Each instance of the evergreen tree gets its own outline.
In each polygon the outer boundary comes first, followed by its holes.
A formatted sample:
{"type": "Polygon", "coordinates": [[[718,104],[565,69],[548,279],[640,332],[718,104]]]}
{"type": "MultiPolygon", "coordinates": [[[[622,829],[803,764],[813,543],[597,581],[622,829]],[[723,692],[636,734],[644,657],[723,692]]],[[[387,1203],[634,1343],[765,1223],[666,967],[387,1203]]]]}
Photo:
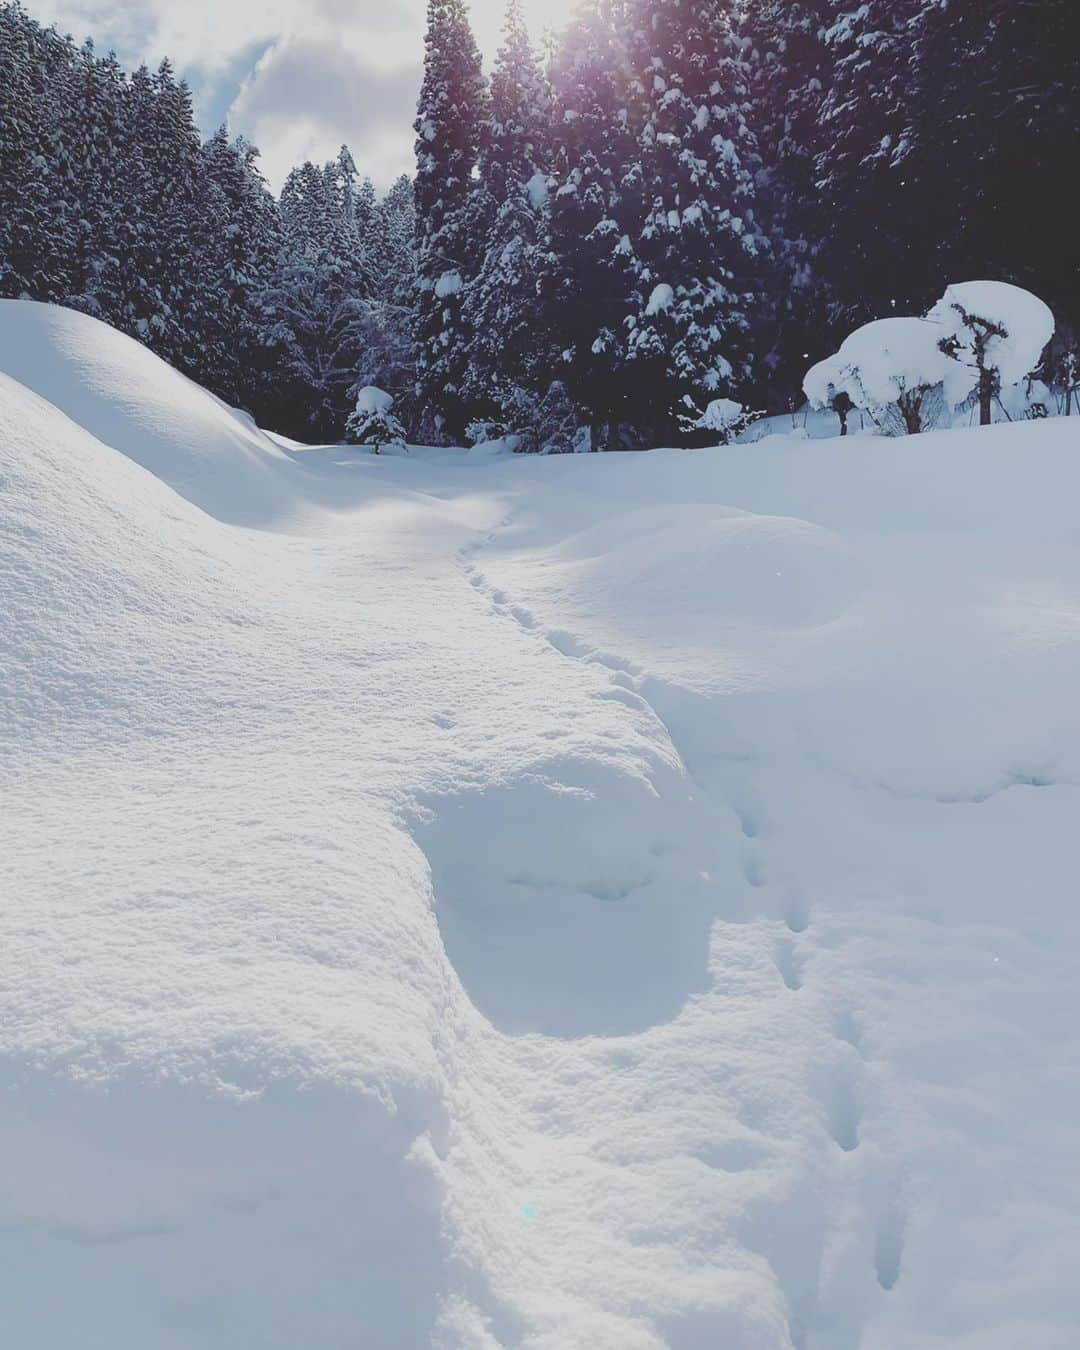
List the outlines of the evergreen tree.
{"type": "Polygon", "coordinates": [[[540,288],[542,302],[541,329],[555,357],[548,377],[559,382],[589,425],[594,447],[633,443],[634,407],[626,371],[626,323],[633,307],[635,243],[641,221],[641,174],[629,118],[630,75],[624,39],[627,17],[623,0],[584,0],[554,53],[551,68],[553,95],[552,162],[554,185],[547,202],[540,288]]]}
{"type": "Polygon", "coordinates": [[[482,265],[466,289],[462,312],[468,343],[461,392],[471,418],[503,419],[520,416],[529,406],[528,392],[542,382],[547,353],[537,320],[543,217],[550,187],[547,174],[549,111],[547,88],[525,27],[520,0],[508,0],[504,42],[492,73],[489,112],[482,127],[477,196],[483,201],[487,214],[482,265]]]}
{"type": "Polygon", "coordinates": [[[751,340],[758,355],[760,398],[772,397],[776,405],[801,399],[802,380],[808,365],[833,349],[839,339],[830,332],[828,279],[819,262],[820,244],[827,229],[815,183],[815,155],[822,104],[832,80],[833,53],[826,39],[833,8],[830,0],[756,0],[743,8],[740,31],[750,69],[750,124],[757,146],[755,183],[756,211],[770,248],[761,257],[762,286],[752,317],[751,340]]]}
{"type": "Polygon", "coordinates": [[[6,4],[0,8],[0,184],[0,294],[9,297],[28,296],[39,299],[55,299],[64,291],[72,242],[59,219],[54,169],[57,165],[61,101],[61,77],[71,69],[72,45],[31,21],[19,4],[6,4]]]}
{"type": "Polygon", "coordinates": [[[469,340],[461,318],[464,285],[479,267],[478,243],[471,229],[470,207],[479,152],[481,125],[486,115],[487,91],[464,0],[429,0],[424,77],[415,127],[417,164],[416,195],[419,291],[416,324],[418,394],[421,402],[435,429],[458,439],[463,434],[467,416],[461,389],[469,340]]]}
{"type": "Polygon", "coordinates": [[[119,323],[122,309],[119,284],[118,251],[124,204],[115,187],[123,172],[125,79],[113,55],[97,60],[92,43],[87,42],[76,57],[63,112],[62,138],[65,147],[60,169],[65,183],[61,194],[66,205],[72,251],[66,284],[65,302],[108,322],[119,323]]]}
{"type": "Polygon", "coordinates": [[[365,301],[358,321],[361,333],[357,385],[380,387],[393,395],[400,416],[414,421],[416,402],[416,366],[413,336],[417,285],[415,204],[412,179],[403,174],[375,207],[368,239],[368,253],[373,265],[374,281],[371,297],[365,301]]]}
{"type": "Polygon", "coordinates": [[[349,396],[356,379],[364,335],[364,302],[370,291],[369,267],[356,232],[354,205],[356,171],[347,149],[334,161],[321,167],[308,162],[291,172],[283,188],[280,201],[283,241],[273,280],[259,298],[263,346],[269,350],[268,363],[278,372],[279,406],[277,422],[293,434],[329,440],[340,436],[349,410],[349,396]]]}
{"type": "Polygon", "coordinates": [[[499,209],[538,173],[545,174],[549,166],[549,92],[525,25],[521,0],[508,0],[503,41],[492,72],[488,111],[481,127],[479,162],[479,182],[499,209]]]}
{"type": "Polygon", "coordinates": [[[267,374],[256,321],[255,299],[269,286],[281,247],[280,221],[277,207],[257,167],[258,151],[242,138],[231,141],[223,126],[205,143],[200,153],[194,233],[197,278],[188,319],[191,367],[195,378],[231,401],[255,409],[264,397],[263,384],[267,374]]]}
{"type": "Polygon", "coordinates": [[[185,84],[176,82],[166,60],[152,76],[144,67],[137,70],[128,85],[124,136],[126,153],[121,167],[119,187],[123,204],[118,241],[119,326],[142,339],[168,361],[184,368],[191,338],[184,328],[196,271],[192,236],[200,146],[194,126],[190,93],[185,84]]]}
{"type": "Polygon", "coordinates": [[[727,0],[634,0],[634,65],[645,113],[640,139],[645,219],[637,241],[636,306],[630,320],[628,351],[641,393],[635,421],[644,426],[651,413],[668,416],[656,429],[668,433],[682,416],[695,422],[708,403],[747,381],[751,368],[746,336],[751,295],[747,284],[759,243],[753,211],[753,180],[747,164],[755,152],[746,121],[748,93],[746,73],[732,29],[732,12],[727,0]]]}
{"type": "Polygon", "coordinates": [[[901,314],[923,312],[941,285],[929,280],[940,273],[936,257],[942,233],[929,224],[925,213],[933,208],[934,187],[912,165],[910,173],[898,174],[894,166],[904,150],[905,107],[910,95],[914,27],[925,0],[866,0],[856,9],[848,10],[849,0],[834,0],[836,15],[826,37],[835,56],[834,77],[821,110],[816,169],[824,221],[823,265],[836,296],[836,320],[843,327],[895,311],[901,314]],[[932,263],[919,255],[926,243],[935,256],[932,263]]]}
{"type": "Polygon", "coordinates": [[[1069,180],[1080,118],[1080,8],[1071,0],[982,0],[977,4],[948,0],[924,0],[909,28],[911,74],[904,102],[904,129],[893,157],[896,175],[906,182],[915,179],[925,184],[926,215],[917,242],[940,279],[985,276],[1013,281],[1055,300],[1062,318],[1080,325],[1080,236],[1073,212],[1063,208],[1061,182],[1069,180]],[[937,248],[927,234],[938,232],[937,248]]]}

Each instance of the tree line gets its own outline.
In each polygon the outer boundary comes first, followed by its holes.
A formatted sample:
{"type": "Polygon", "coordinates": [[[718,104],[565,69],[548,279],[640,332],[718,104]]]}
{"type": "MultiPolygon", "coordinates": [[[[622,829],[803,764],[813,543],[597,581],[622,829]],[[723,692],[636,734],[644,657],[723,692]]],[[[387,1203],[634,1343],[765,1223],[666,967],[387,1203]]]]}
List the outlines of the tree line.
{"type": "Polygon", "coordinates": [[[534,449],[630,447],[707,435],[709,405],[727,399],[774,411],[799,399],[803,374],[858,323],[883,314],[921,314],[949,280],[982,277],[1021,284],[1050,302],[1059,324],[1053,361],[1073,362],[1080,317],[1080,235],[1068,190],[1080,111],[1080,5],[1063,0],[586,0],[539,55],[526,32],[519,0],[509,0],[503,44],[486,76],[463,0],[429,0],[424,76],[416,122],[416,171],[379,200],[345,149],[333,163],[298,167],[276,200],[259,175],[255,148],[222,132],[200,141],[187,88],[168,67],[125,75],[115,61],[37,24],[15,3],[0,4],[0,294],[57,300],[114,323],[262,422],[305,440],[340,436],[357,388],[386,389],[411,438],[430,441],[512,430],[534,449]]]}
{"type": "Polygon", "coordinates": [[[203,142],[196,128],[190,91],[167,63],[126,74],[115,60],[37,23],[17,4],[0,4],[0,296],[52,301],[86,312],[130,334],[229,403],[246,408],[263,424],[303,440],[337,439],[345,425],[355,381],[408,383],[415,279],[413,183],[405,176],[380,201],[345,149],[331,163],[295,168],[276,200],[259,172],[257,149],[221,129],[203,142]]]}

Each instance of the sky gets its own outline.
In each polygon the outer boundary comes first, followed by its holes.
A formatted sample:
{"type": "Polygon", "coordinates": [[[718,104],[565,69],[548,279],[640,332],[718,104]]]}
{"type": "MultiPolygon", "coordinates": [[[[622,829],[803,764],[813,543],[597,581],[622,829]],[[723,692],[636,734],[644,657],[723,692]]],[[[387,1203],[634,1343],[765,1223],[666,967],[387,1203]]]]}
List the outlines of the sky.
{"type": "MultiPolygon", "coordinates": [[[[191,85],[201,126],[208,133],[226,119],[233,133],[242,134],[261,148],[263,171],[276,189],[294,164],[308,158],[325,160],[348,142],[360,170],[382,189],[413,166],[413,120],[421,76],[426,0],[28,0],[32,16],[82,40],[91,35],[100,52],[113,48],[124,67],[157,63],[166,55],[191,85]]],[[[472,0],[473,24],[488,67],[498,48],[505,0],[472,0]]],[[[569,14],[574,0],[525,0],[535,39],[546,26],[559,26],[569,14]]]]}

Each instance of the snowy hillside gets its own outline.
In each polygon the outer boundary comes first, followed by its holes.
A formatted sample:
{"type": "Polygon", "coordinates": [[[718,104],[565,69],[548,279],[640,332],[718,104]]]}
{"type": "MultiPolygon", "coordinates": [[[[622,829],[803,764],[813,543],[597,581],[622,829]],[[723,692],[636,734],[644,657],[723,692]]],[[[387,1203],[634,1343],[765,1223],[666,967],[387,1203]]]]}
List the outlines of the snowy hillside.
{"type": "Polygon", "coordinates": [[[0,1290],[6,1344],[46,1350],[867,1350],[1071,1350],[1077,1344],[1080,1199],[1075,825],[1080,804],[1080,424],[1061,419],[888,440],[782,438],[712,451],[532,458],[435,451],[380,458],[354,449],[287,450],[126,338],[67,310],[3,301],[0,311],[0,1290]]]}

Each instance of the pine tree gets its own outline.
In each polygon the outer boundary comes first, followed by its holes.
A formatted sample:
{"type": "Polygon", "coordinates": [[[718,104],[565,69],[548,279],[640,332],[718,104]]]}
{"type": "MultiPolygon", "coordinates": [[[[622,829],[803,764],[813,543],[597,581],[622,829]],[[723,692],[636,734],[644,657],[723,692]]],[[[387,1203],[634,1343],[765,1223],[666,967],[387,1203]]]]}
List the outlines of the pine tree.
{"type": "Polygon", "coordinates": [[[551,76],[553,90],[552,163],[554,183],[546,206],[541,278],[541,329],[555,356],[548,377],[561,383],[589,426],[593,445],[598,448],[633,443],[631,424],[635,415],[626,368],[626,324],[633,307],[634,243],[640,223],[641,178],[634,135],[629,124],[629,72],[624,40],[627,18],[622,0],[584,0],[552,57],[551,76]]]}
{"type": "Polygon", "coordinates": [[[743,8],[740,31],[750,69],[750,126],[757,144],[756,211],[770,248],[762,255],[761,288],[752,318],[751,337],[759,362],[760,396],[779,406],[801,399],[802,380],[808,366],[836,347],[839,337],[830,332],[828,279],[819,264],[820,244],[826,228],[815,185],[815,155],[822,104],[832,80],[833,53],[826,39],[833,10],[831,0],[756,0],[743,8]]]}
{"type": "Polygon", "coordinates": [[[190,92],[185,84],[176,82],[166,60],[152,76],[144,67],[134,73],[128,87],[124,123],[125,153],[118,178],[123,207],[118,240],[119,326],[144,341],[167,360],[183,368],[190,353],[190,333],[185,330],[186,317],[192,303],[191,289],[196,275],[193,235],[200,144],[194,125],[190,92]]]}
{"type": "Polygon", "coordinates": [[[480,242],[471,231],[470,206],[479,154],[480,128],[486,114],[487,91],[464,0],[429,0],[424,77],[416,122],[417,177],[415,185],[418,241],[417,378],[420,401],[436,430],[460,439],[468,417],[461,390],[469,338],[463,327],[461,313],[465,282],[478,270],[480,242]]]}
{"type": "Polygon", "coordinates": [[[836,15],[826,37],[835,56],[834,77],[821,110],[816,170],[825,227],[822,262],[837,297],[837,324],[848,329],[858,322],[895,312],[921,313],[940,288],[940,266],[920,257],[925,244],[936,254],[941,236],[925,220],[935,188],[916,171],[897,173],[894,165],[903,154],[907,103],[910,95],[914,27],[925,0],[868,0],[849,11],[850,0],[834,0],[836,15]]]}
{"type": "Polygon", "coordinates": [[[282,244],[278,209],[258,169],[258,151],[242,138],[231,142],[223,126],[201,147],[194,232],[197,277],[188,318],[191,372],[199,382],[212,387],[229,401],[253,408],[260,401],[265,373],[255,314],[255,300],[269,286],[282,244]]]}
{"type": "Polygon", "coordinates": [[[750,377],[746,335],[751,296],[748,283],[759,244],[753,212],[753,180],[747,162],[755,152],[747,124],[747,76],[732,29],[732,13],[727,0],[635,0],[634,63],[645,111],[640,141],[646,216],[637,243],[637,306],[631,320],[628,356],[638,369],[641,394],[637,421],[643,425],[651,408],[668,418],[657,429],[668,433],[683,415],[695,421],[710,401],[729,394],[750,377]]]}
{"type": "Polygon", "coordinates": [[[72,241],[57,213],[63,204],[58,201],[54,173],[58,160],[62,78],[70,69],[74,52],[70,43],[32,21],[18,4],[0,7],[0,166],[0,294],[10,297],[26,295],[36,299],[57,299],[64,293],[72,241]]]}
{"type": "Polygon", "coordinates": [[[283,188],[280,201],[283,241],[273,280],[258,299],[263,346],[269,351],[268,363],[280,372],[278,425],[294,434],[329,440],[342,434],[362,352],[365,326],[364,303],[371,291],[368,261],[357,235],[354,209],[356,173],[351,156],[344,150],[337,160],[320,167],[309,162],[292,171],[283,188]]]}
{"type": "Polygon", "coordinates": [[[939,238],[931,256],[941,257],[938,280],[982,276],[1011,280],[1055,301],[1063,319],[1080,325],[1080,237],[1073,212],[1062,208],[1061,183],[1069,177],[1080,119],[1080,8],[1071,0],[981,0],[976,4],[947,0],[925,0],[909,28],[911,66],[903,134],[893,158],[897,177],[927,183],[928,220],[923,222],[920,244],[925,248],[928,223],[939,238]]]}
{"type": "Polygon", "coordinates": [[[115,187],[122,176],[125,84],[114,55],[99,61],[89,41],[78,54],[64,102],[62,131],[64,153],[59,169],[65,184],[61,193],[67,207],[72,251],[63,302],[111,323],[120,322],[121,308],[118,268],[118,248],[125,206],[115,187]]]}
{"type": "Polygon", "coordinates": [[[549,166],[549,92],[523,18],[522,0],[508,0],[503,41],[492,72],[488,110],[481,127],[479,162],[479,181],[497,207],[514,197],[539,173],[546,173],[549,166]]]}
{"type": "Polygon", "coordinates": [[[550,115],[548,92],[523,19],[520,0],[508,0],[504,41],[492,73],[490,109],[482,127],[477,194],[485,209],[483,262],[466,289],[462,312],[468,343],[461,391],[471,419],[516,419],[529,405],[528,393],[542,382],[547,353],[538,324],[538,291],[544,211],[548,196],[548,132],[550,115]]]}
{"type": "Polygon", "coordinates": [[[349,443],[372,446],[377,455],[383,447],[405,447],[405,431],[393,410],[394,400],[389,394],[375,386],[367,386],[358,391],[355,408],[347,421],[346,438],[349,443]]]}

